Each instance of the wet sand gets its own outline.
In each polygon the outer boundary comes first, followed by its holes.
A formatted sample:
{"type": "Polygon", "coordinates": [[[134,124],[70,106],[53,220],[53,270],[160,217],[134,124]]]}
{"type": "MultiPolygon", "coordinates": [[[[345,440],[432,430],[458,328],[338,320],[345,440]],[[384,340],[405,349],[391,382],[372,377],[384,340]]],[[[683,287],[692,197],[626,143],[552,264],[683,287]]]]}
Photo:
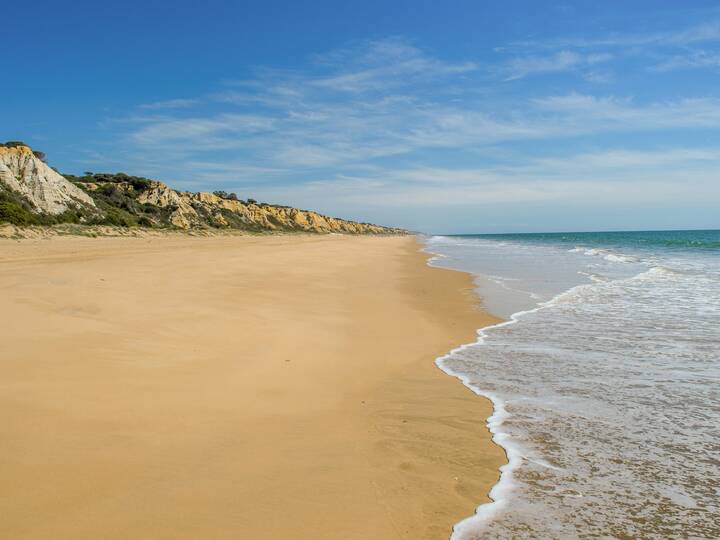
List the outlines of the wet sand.
{"type": "Polygon", "coordinates": [[[265,237],[57,238],[0,242],[0,538],[112,538],[447,539],[453,523],[473,513],[496,480],[505,454],[491,442],[483,421],[491,412],[490,405],[434,366],[434,359],[457,345],[475,340],[475,329],[497,321],[480,310],[468,274],[430,268],[413,237],[269,236],[265,237]]]}

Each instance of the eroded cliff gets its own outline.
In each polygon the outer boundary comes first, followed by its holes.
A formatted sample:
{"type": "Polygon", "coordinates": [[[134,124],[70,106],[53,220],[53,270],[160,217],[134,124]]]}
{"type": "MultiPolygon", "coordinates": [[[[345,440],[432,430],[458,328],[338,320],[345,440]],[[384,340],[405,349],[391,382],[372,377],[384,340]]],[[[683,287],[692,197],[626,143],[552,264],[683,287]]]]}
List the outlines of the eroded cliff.
{"type": "Polygon", "coordinates": [[[80,206],[95,208],[95,204],[92,198],[84,191],[64,178],[37,157],[29,147],[25,146],[6,147],[0,145],[0,182],[12,191],[24,198],[36,211],[52,215],[59,215],[71,208],[80,206]]]}

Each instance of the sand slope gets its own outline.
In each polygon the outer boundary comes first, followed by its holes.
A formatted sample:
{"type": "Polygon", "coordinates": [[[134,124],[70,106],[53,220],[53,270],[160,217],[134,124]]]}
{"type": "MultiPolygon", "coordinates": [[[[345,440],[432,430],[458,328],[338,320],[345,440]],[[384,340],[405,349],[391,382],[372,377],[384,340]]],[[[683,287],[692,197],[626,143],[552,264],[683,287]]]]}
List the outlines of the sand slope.
{"type": "Polygon", "coordinates": [[[474,328],[494,321],[476,309],[468,275],[427,267],[413,237],[289,237],[149,238],[55,238],[51,240],[0,241],[0,538],[253,538],[320,539],[447,538],[452,523],[471,513],[495,480],[504,454],[491,443],[483,422],[491,407],[433,366],[433,359],[452,347],[474,339],[474,328]]]}

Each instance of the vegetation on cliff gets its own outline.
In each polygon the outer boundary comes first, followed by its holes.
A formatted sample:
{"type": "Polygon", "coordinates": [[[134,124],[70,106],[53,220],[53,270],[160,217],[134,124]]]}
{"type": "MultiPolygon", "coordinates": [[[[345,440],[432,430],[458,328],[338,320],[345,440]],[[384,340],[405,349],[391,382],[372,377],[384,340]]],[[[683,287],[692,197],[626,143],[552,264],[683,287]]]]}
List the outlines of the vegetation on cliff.
{"type": "MultiPolygon", "coordinates": [[[[0,143],[0,147],[11,148],[25,147],[30,148],[27,144],[21,141],[7,141],[4,143],[0,143]]],[[[35,156],[43,162],[47,162],[45,153],[41,151],[36,150],[32,150],[32,152],[35,156]]]]}
{"type": "Polygon", "coordinates": [[[44,225],[46,226],[64,223],[71,223],[78,224],[83,222],[82,212],[73,209],[69,209],[58,215],[53,215],[35,212],[33,207],[26,198],[6,187],[0,181],[0,223],[4,222],[22,226],[44,225]]]}
{"type": "Polygon", "coordinates": [[[161,229],[231,229],[256,232],[271,231],[337,232],[355,234],[399,234],[404,230],[334,218],[317,213],[285,206],[260,203],[253,199],[241,200],[236,194],[223,191],[191,193],[177,191],[158,181],[122,173],[100,173],[86,172],[82,176],[62,175],[46,166],[43,152],[33,151],[22,142],[12,141],[0,145],[0,149],[13,149],[0,152],[0,166],[5,168],[0,173],[0,221],[22,226],[68,223],[161,229]],[[84,200],[66,198],[56,203],[54,213],[43,211],[42,206],[47,189],[30,191],[28,186],[36,183],[37,171],[44,172],[53,190],[63,196],[68,192],[79,189],[84,200]],[[23,160],[11,154],[22,154],[23,160]]]}

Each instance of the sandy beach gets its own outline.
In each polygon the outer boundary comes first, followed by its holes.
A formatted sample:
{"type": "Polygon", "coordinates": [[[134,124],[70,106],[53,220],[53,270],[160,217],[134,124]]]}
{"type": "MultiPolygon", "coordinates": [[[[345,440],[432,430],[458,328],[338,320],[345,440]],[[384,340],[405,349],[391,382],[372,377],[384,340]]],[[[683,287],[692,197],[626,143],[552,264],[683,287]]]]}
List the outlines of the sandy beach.
{"type": "Polygon", "coordinates": [[[491,412],[490,404],[435,367],[433,360],[459,344],[475,340],[475,329],[497,321],[480,309],[468,274],[428,267],[413,237],[287,236],[241,237],[59,238],[0,243],[0,538],[108,538],[447,539],[453,523],[473,513],[496,481],[505,453],[492,443],[484,422],[491,412]]]}

